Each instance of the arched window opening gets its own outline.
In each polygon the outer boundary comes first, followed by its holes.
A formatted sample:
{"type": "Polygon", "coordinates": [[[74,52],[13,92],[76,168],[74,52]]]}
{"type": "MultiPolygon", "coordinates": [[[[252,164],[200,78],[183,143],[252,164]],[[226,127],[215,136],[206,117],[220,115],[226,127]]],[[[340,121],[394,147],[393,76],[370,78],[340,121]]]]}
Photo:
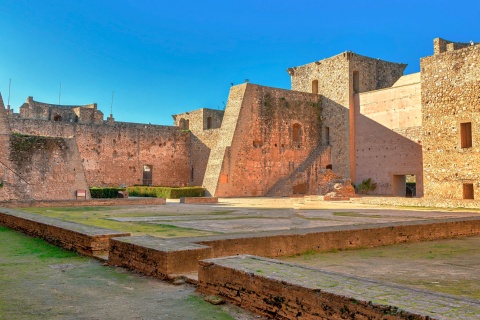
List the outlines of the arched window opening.
{"type": "Polygon", "coordinates": [[[62,121],[62,117],[59,115],[55,115],[53,119],[53,120],[57,122],[58,121],[62,121]]]}
{"type": "Polygon", "coordinates": [[[189,130],[189,120],[186,120],[185,122],[185,126],[184,130],[189,130]]]}
{"type": "Polygon", "coordinates": [[[295,123],[292,128],[292,141],[295,143],[301,143],[302,141],[302,128],[300,124],[296,123],[295,123]]]}
{"type": "Polygon", "coordinates": [[[318,94],[318,80],[313,80],[312,83],[312,93],[317,94],[318,94]]]}

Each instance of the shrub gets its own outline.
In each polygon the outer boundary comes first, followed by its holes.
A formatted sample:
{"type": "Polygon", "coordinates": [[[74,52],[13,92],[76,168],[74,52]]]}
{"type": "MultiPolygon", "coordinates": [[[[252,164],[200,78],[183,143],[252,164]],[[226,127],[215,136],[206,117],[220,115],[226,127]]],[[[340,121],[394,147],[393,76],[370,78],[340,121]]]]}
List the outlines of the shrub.
{"type": "Polygon", "coordinates": [[[123,191],[127,190],[125,188],[107,187],[101,188],[103,187],[91,187],[93,188],[89,188],[91,196],[91,198],[117,198],[118,196],[118,191],[123,191]]]}
{"type": "Polygon", "coordinates": [[[369,192],[369,191],[373,191],[376,189],[377,185],[376,183],[372,182],[371,178],[370,178],[363,180],[361,183],[354,187],[357,193],[365,194],[369,192]]]}
{"type": "Polygon", "coordinates": [[[164,198],[177,199],[183,197],[203,197],[205,194],[205,189],[201,187],[180,187],[176,188],[172,187],[161,187],[139,186],[132,187],[128,187],[127,190],[130,196],[147,197],[159,197],[164,198]]]}

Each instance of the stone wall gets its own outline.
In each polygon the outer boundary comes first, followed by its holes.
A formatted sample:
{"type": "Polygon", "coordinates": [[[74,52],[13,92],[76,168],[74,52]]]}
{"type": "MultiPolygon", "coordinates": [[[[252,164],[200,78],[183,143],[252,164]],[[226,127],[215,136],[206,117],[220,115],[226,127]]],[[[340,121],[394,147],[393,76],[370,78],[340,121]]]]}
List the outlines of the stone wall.
{"type": "MultiPolygon", "coordinates": [[[[313,153],[312,163],[319,155],[316,150],[321,147],[321,107],[318,95],[265,87],[251,84],[244,84],[245,90],[239,101],[240,108],[237,119],[231,119],[234,126],[230,128],[233,132],[231,143],[222,160],[222,164],[216,196],[259,196],[266,195],[269,191],[280,179],[299,172],[302,165],[308,158],[313,153]]],[[[226,122],[228,114],[226,114],[222,126],[222,130],[227,130],[226,122]]],[[[294,192],[290,187],[283,195],[289,195],[294,192]]],[[[316,175],[312,172],[308,177],[314,179],[316,175]]],[[[308,181],[301,182],[308,185],[308,181]]],[[[227,135],[221,132],[222,137],[227,135]]]]}
{"type": "Polygon", "coordinates": [[[10,137],[9,156],[10,169],[12,173],[9,180],[6,184],[11,188],[13,197],[5,200],[17,199],[21,200],[36,199],[54,200],[71,199],[75,199],[76,190],[81,189],[88,190],[88,186],[86,181],[80,156],[74,139],[33,136],[24,136],[15,134],[10,137]]]}
{"type": "Polygon", "coordinates": [[[43,136],[62,137],[72,137],[77,144],[81,159],[81,164],[75,169],[84,171],[89,186],[111,186],[143,184],[143,168],[145,164],[152,168],[152,184],[166,186],[182,186],[189,185],[190,179],[190,133],[183,131],[176,127],[138,124],[118,122],[100,125],[90,124],[61,122],[16,118],[10,120],[12,131],[24,134],[43,136]]]}
{"type": "Polygon", "coordinates": [[[80,106],[71,106],[50,104],[34,101],[32,97],[28,97],[26,102],[19,109],[21,118],[47,120],[65,122],[75,122],[90,123],[103,124],[103,113],[97,109],[97,104],[92,104],[80,106]]]}
{"type": "Polygon", "coordinates": [[[416,196],[422,196],[423,191],[422,148],[421,144],[422,136],[421,123],[422,119],[421,108],[421,98],[420,77],[415,75],[418,81],[412,83],[405,81],[407,84],[379,90],[355,94],[355,153],[356,175],[355,184],[359,184],[364,180],[370,178],[378,185],[373,194],[405,196],[405,188],[397,190],[404,194],[394,194],[394,176],[416,175],[416,196]]]}
{"type": "Polygon", "coordinates": [[[429,197],[435,197],[447,199],[464,199],[464,184],[472,188],[475,200],[480,198],[480,168],[478,164],[480,160],[480,109],[480,45],[476,45],[457,50],[441,52],[435,55],[421,59],[421,73],[423,140],[424,185],[424,196],[429,197]],[[461,134],[461,123],[471,123],[471,147],[462,147],[461,134]]]}
{"type": "Polygon", "coordinates": [[[25,213],[9,209],[0,208],[0,224],[13,229],[17,230],[34,237],[39,237],[53,244],[64,248],[68,250],[74,250],[82,254],[89,256],[95,256],[108,254],[109,248],[109,241],[111,237],[119,237],[130,236],[130,233],[117,232],[117,231],[69,222],[34,214],[25,213]]]}
{"type": "Polygon", "coordinates": [[[280,319],[316,319],[320,320],[347,319],[392,320],[396,319],[423,320],[432,319],[428,316],[423,316],[416,310],[402,310],[394,305],[398,300],[389,299],[390,292],[402,292],[398,295],[417,295],[416,292],[405,288],[393,287],[369,280],[351,277],[345,275],[293,265],[274,260],[254,256],[243,255],[217,259],[210,259],[199,262],[198,291],[204,294],[221,296],[230,302],[269,318],[280,319]],[[382,303],[374,302],[379,295],[383,298],[382,303]]]}
{"type": "Polygon", "coordinates": [[[11,166],[9,159],[10,153],[9,145],[10,147],[10,127],[7,116],[7,112],[5,108],[1,94],[0,95],[0,185],[1,183],[0,192],[0,201],[15,199],[12,187],[7,183],[13,179],[13,173],[10,168],[11,166]]]}
{"type": "Polygon", "coordinates": [[[349,52],[345,52],[333,57],[298,67],[291,68],[287,70],[291,76],[292,90],[321,94],[321,103],[323,111],[322,118],[322,132],[329,132],[328,142],[332,147],[332,165],[334,171],[344,177],[355,179],[355,153],[354,144],[355,130],[354,105],[354,93],[375,90],[392,86],[402,75],[406,65],[374,59],[349,52]]]}

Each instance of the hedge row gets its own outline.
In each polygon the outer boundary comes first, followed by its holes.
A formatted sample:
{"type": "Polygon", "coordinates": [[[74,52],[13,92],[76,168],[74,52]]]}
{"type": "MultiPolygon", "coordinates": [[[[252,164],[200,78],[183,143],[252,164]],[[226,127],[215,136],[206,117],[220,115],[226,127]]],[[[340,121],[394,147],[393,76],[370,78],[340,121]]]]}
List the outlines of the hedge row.
{"type": "Polygon", "coordinates": [[[160,187],[138,186],[128,187],[127,190],[130,196],[145,197],[155,197],[164,198],[177,199],[183,197],[203,197],[205,194],[205,189],[201,187],[181,187],[177,188],[169,187],[160,187]]]}
{"type": "Polygon", "coordinates": [[[127,189],[123,188],[107,187],[103,188],[99,187],[91,187],[93,188],[89,188],[91,196],[91,198],[117,198],[118,194],[118,191],[124,191],[127,189]]]}

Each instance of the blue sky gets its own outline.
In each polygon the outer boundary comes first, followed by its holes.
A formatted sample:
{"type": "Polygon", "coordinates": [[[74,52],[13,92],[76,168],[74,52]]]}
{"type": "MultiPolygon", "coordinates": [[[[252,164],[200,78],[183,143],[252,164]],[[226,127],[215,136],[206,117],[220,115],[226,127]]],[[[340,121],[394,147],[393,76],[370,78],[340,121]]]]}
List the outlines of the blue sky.
{"type": "Polygon", "coordinates": [[[58,104],[60,81],[62,85],[61,104],[86,104],[96,102],[107,118],[110,112],[111,98],[114,90],[113,114],[117,121],[137,122],[172,125],[171,115],[203,107],[222,109],[227,100],[231,83],[238,84],[248,79],[253,83],[289,89],[291,80],[285,69],[335,55],[347,50],[371,57],[408,64],[406,74],[419,71],[419,58],[433,54],[433,38],[440,37],[454,41],[480,41],[480,3],[474,0],[440,1],[389,1],[253,0],[233,1],[75,0],[2,0],[0,11],[0,91],[7,104],[9,79],[13,79],[9,104],[18,112],[18,107],[31,95],[38,101],[58,104]]]}

